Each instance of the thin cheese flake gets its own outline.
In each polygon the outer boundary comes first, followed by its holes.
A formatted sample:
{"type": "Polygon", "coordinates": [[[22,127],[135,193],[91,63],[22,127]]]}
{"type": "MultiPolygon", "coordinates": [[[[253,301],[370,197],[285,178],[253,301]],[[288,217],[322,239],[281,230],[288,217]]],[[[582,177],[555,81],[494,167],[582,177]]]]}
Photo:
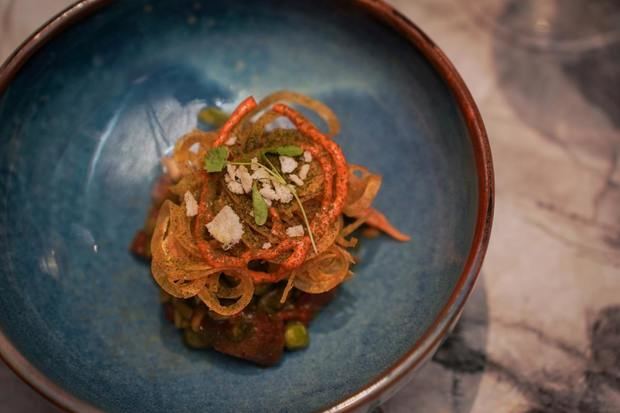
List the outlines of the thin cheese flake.
{"type": "Polygon", "coordinates": [[[252,184],[253,180],[251,174],[250,176],[249,172],[245,166],[241,166],[236,170],[236,175],[239,179],[245,193],[249,193],[252,189],[252,184]]]}
{"type": "Polygon", "coordinates": [[[236,174],[237,168],[238,167],[229,163],[227,164],[226,165],[227,170],[227,174],[233,181],[236,174]]]}
{"type": "Polygon", "coordinates": [[[306,179],[310,169],[310,164],[305,164],[300,167],[300,169],[298,175],[302,180],[304,180],[306,179]]]}
{"type": "Polygon", "coordinates": [[[304,151],[303,156],[304,161],[307,162],[311,162],[313,158],[312,159],[312,154],[308,151],[304,151]]]}
{"type": "Polygon", "coordinates": [[[269,200],[271,201],[275,200],[279,200],[279,197],[275,190],[273,189],[269,183],[264,183],[262,187],[259,191],[259,192],[263,197],[265,200],[269,200]]]}
{"type": "Polygon", "coordinates": [[[302,225],[298,225],[296,226],[290,227],[286,229],[286,232],[287,236],[292,238],[295,237],[300,237],[304,235],[304,229],[302,225]]]}
{"type": "Polygon", "coordinates": [[[279,156],[279,158],[281,169],[283,173],[291,173],[297,168],[298,164],[296,160],[291,157],[287,156],[279,156]]]}
{"type": "Polygon", "coordinates": [[[231,193],[238,194],[240,195],[245,193],[243,187],[241,183],[236,181],[231,181],[227,183],[227,186],[231,193]]]}
{"type": "Polygon", "coordinates": [[[293,195],[291,191],[287,185],[283,185],[278,182],[273,182],[277,198],[281,203],[286,203],[284,204],[291,202],[293,199],[293,195]]]}
{"type": "Polygon", "coordinates": [[[271,180],[271,175],[263,168],[257,168],[253,174],[251,176],[253,179],[261,181],[267,180],[271,180]]]}
{"type": "Polygon", "coordinates": [[[231,135],[228,140],[225,141],[225,145],[230,146],[234,145],[236,143],[237,139],[236,135],[231,135]]]}
{"type": "Polygon", "coordinates": [[[184,195],[184,199],[186,207],[186,216],[191,217],[196,216],[198,212],[198,204],[196,200],[190,191],[186,191],[184,195]]]}
{"type": "Polygon", "coordinates": [[[218,213],[211,222],[206,225],[207,229],[213,238],[222,244],[222,248],[227,251],[240,241],[243,234],[243,227],[238,216],[230,206],[225,205],[218,213]]]}
{"type": "Polygon", "coordinates": [[[304,183],[304,182],[300,177],[295,174],[292,174],[288,175],[289,179],[296,185],[298,186],[302,186],[304,183]]]}
{"type": "Polygon", "coordinates": [[[224,178],[228,188],[232,193],[236,194],[240,194],[249,193],[252,187],[252,178],[249,172],[245,166],[240,166],[238,167],[234,165],[226,164],[227,172],[224,178]]]}
{"type": "Polygon", "coordinates": [[[261,248],[264,249],[270,249],[272,246],[273,245],[269,242],[267,242],[263,244],[261,248]]]}

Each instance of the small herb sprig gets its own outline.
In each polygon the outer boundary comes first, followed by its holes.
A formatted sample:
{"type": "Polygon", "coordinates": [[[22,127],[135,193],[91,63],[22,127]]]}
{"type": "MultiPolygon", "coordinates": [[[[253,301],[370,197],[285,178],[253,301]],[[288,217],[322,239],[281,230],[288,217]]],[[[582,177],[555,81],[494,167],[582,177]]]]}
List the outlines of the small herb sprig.
{"type": "Polygon", "coordinates": [[[255,223],[260,226],[264,225],[266,223],[268,214],[268,207],[266,202],[260,193],[257,186],[255,181],[252,188],[252,200],[255,223]]]}
{"type": "Polygon", "coordinates": [[[209,150],[205,158],[205,162],[204,169],[208,172],[219,172],[223,170],[227,163],[227,159],[229,155],[229,149],[223,146],[220,146],[209,150]]]}
{"type": "MultiPolygon", "coordinates": [[[[318,254],[318,251],[305,209],[294,187],[288,183],[269,159],[266,154],[274,154],[284,156],[299,156],[303,154],[303,149],[296,145],[282,145],[284,146],[272,147],[263,150],[260,154],[261,158],[268,166],[260,162],[234,162],[228,161],[229,151],[226,147],[219,147],[209,150],[205,158],[205,170],[208,172],[221,172],[227,164],[242,166],[240,165],[249,166],[256,165],[260,168],[264,169],[272,178],[276,182],[287,187],[297,202],[300,209],[315,253],[318,254]]],[[[265,200],[258,189],[255,181],[252,188],[252,199],[254,218],[257,225],[265,225],[267,218],[268,208],[265,200]]]]}

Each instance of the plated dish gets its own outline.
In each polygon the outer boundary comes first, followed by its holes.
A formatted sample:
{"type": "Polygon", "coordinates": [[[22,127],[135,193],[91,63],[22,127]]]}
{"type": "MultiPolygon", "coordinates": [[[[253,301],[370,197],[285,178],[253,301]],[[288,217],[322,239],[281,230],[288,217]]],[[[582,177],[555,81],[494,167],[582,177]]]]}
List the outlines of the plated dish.
{"type": "MultiPolygon", "coordinates": [[[[0,69],[0,284],[0,356],[39,391],[69,411],[144,412],[163,411],[342,412],[370,408],[392,395],[429,358],[457,319],[476,279],[488,242],[493,210],[493,173],[488,142],[473,99],[448,59],[420,30],[395,10],[380,1],[168,0],[130,1],[84,0],[52,20],[24,44],[0,69]],[[149,207],[153,185],[161,176],[161,160],[177,138],[193,130],[201,107],[220,107],[228,114],[249,95],[259,100],[279,89],[295,90],[324,102],[338,117],[342,130],[333,140],[341,147],[348,164],[360,165],[381,176],[383,185],[372,203],[397,229],[415,238],[403,244],[388,237],[362,238],[354,249],[346,248],[356,259],[353,276],[340,284],[332,300],[317,313],[309,326],[310,344],[301,351],[286,352],[282,361],[267,369],[213,350],[195,351],[184,344],[180,330],[165,318],[150,268],[126,252],[149,207]]],[[[326,124],[302,109],[321,132],[330,132],[326,124]]]]}
{"type": "Polygon", "coordinates": [[[154,188],[152,205],[144,227],[135,236],[131,246],[132,253],[151,262],[151,272],[161,291],[166,317],[183,331],[186,344],[195,348],[213,348],[220,352],[267,366],[278,363],[285,347],[289,350],[305,348],[309,343],[308,325],[322,307],[331,301],[339,285],[353,275],[351,267],[356,261],[353,250],[359,239],[351,234],[361,227],[383,232],[400,241],[408,241],[409,237],[392,226],[384,215],[371,206],[381,187],[381,177],[361,166],[347,163],[342,150],[334,139],[341,129],[338,119],[329,107],[307,96],[288,90],[266,96],[259,104],[249,96],[229,115],[215,107],[202,108],[199,116],[207,123],[220,127],[214,131],[193,130],[179,139],[170,154],[162,159],[165,172],[154,188]],[[321,131],[290,104],[301,106],[322,118],[328,130],[321,131]]]}

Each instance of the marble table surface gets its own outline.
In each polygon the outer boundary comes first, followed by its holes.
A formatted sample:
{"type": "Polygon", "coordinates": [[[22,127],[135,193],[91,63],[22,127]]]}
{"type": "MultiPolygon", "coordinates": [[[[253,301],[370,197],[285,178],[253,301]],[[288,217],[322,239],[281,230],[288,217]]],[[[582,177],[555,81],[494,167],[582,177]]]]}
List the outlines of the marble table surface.
{"type": "MultiPolygon", "coordinates": [[[[620,5],[617,1],[489,0],[392,0],[393,4],[425,30],[452,60],[468,84],[480,108],[488,130],[495,163],[497,195],[493,235],[480,280],[456,330],[414,380],[381,408],[385,413],[425,412],[620,412],[620,86],[620,5]]],[[[4,59],[33,30],[72,0],[0,0],[0,61],[4,59]]],[[[54,412],[58,411],[0,363],[0,412],[54,412]]]]}

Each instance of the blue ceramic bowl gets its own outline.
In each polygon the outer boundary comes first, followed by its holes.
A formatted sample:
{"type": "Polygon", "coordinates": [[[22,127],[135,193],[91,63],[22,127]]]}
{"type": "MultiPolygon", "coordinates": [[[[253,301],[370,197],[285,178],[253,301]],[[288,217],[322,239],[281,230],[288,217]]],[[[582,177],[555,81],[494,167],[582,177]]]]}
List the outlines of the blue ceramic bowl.
{"type": "Polygon", "coordinates": [[[178,0],[118,1],[84,0],[54,19],[23,45],[3,66],[0,75],[0,354],[16,372],[54,402],[73,411],[277,412],[342,411],[370,408],[391,395],[434,350],[458,316],[477,275],[489,236],[493,197],[491,158],[481,119],[461,79],[439,49],[413,25],[385,4],[375,1],[282,1],[178,0]],[[250,94],[260,97],[279,89],[293,89],[320,99],[332,107],[342,120],[342,134],[337,138],[350,162],[362,164],[385,176],[377,205],[400,228],[414,237],[405,245],[383,237],[362,242],[356,275],[311,326],[312,343],[307,350],[289,354],[277,367],[265,369],[211,352],[191,351],[183,345],[179,334],[163,317],[148,267],[131,258],[127,248],[148,207],[151,184],[159,173],[158,159],[178,135],[194,125],[196,110],[205,104],[229,106],[250,94]]]}

